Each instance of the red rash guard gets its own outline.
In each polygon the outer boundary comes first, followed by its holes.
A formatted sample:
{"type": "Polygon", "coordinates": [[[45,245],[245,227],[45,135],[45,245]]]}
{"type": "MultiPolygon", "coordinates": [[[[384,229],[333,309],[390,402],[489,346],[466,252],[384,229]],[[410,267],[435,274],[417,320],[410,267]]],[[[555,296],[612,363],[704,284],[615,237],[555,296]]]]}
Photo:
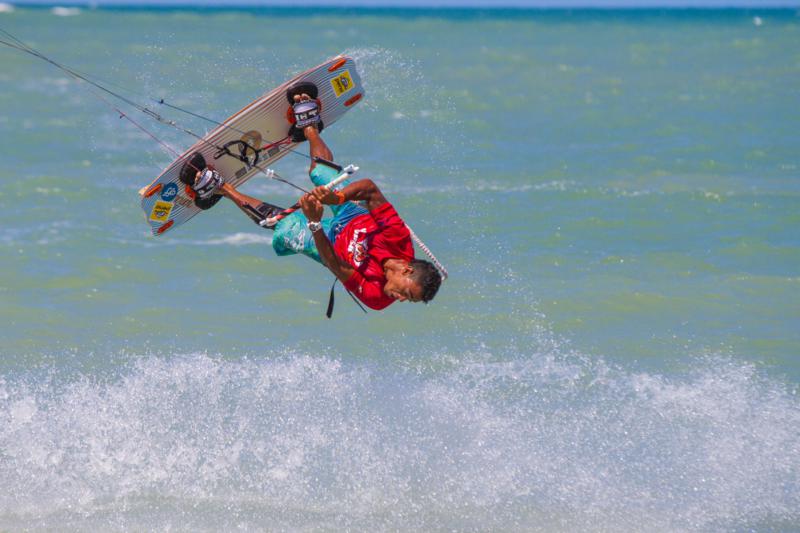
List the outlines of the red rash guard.
{"type": "Polygon", "coordinates": [[[382,264],[388,259],[394,258],[410,261],[414,259],[414,251],[409,231],[391,204],[386,202],[367,214],[357,216],[339,233],[334,244],[334,250],[338,257],[352,266],[356,270],[343,285],[368,307],[377,310],[384,309],[395,301],[382,292],[386,281],[382,264]]]}

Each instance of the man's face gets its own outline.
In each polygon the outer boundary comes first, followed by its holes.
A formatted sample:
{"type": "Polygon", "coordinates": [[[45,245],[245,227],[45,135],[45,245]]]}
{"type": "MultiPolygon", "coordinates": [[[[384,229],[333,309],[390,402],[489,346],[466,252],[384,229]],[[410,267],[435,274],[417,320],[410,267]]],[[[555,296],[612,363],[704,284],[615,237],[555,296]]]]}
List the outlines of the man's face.
{"type": "Polygon", "coordinates": [[[385,294],[391,298],[403,302],[403,301],[420,302],[422,301],[423,290],[422,286],[411,278],[414,269],[408,266],[402,272],[392,273],[387,273],[387,281],[383,289],[385,294]]]}

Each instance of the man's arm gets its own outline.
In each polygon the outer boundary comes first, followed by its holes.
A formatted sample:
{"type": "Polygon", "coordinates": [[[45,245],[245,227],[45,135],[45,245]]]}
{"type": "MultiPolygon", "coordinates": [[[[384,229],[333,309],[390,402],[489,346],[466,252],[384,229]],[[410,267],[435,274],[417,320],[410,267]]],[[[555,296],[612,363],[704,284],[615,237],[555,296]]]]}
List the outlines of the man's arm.
{"type": "MultiPolygon", "coordinates": [[[[354,273],[354,268],[336,255],[332,245],[324,231],[320,229],[312,233],[317,249],[323,262],[336,277],[343,283],[347,281],[354,273]]],[[[320,222],[324,208],[317,198],[311,194],[306,194],[300,200],[300,205],[309,222],[320,222]]]]}
{"type": "Polygon", "coordinates": [[[332,191],[323,186],[317,187],[312,191],[313,196],[322,203],[328,205],[335,205],[349,201],[364,201],[369,212],[388,202],[376,184],[371,179],[365,179],[354,182],[337,192],[332,191]]]}

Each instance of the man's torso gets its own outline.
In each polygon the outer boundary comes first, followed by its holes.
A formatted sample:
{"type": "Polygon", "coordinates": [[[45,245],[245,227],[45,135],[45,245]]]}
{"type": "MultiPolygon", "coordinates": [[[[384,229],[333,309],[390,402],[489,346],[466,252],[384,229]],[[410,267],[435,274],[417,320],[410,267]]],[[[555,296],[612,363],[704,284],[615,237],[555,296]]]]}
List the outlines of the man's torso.
{"type": "Polygon", "coordinates": [[[367,305],[374,309],[383,309],[395,301],[382,293],[386,281],[383,264],[387,259],[396,258],[409,261],[415,257],[409,231],[391,204],[387,202],[369,213],[357,216],[339,233],[334,244],[334,249],[338,257],[352,266],[356,272],[344,285],[367,305]]]}

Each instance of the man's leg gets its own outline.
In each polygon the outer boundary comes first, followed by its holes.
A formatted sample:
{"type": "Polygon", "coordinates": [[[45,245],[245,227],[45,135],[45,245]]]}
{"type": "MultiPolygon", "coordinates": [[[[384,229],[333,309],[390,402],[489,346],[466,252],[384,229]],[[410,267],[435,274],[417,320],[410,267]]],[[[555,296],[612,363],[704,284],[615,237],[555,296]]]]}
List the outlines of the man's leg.
{"type": "MultiPolygon", "coordinates": [[[[309,153],[311,160],[309,171],[310,178],[315,186],[323,186],[328,184],[339,175],[338,171],[326,165],[317,163],[313,158],[318,157],[333,162],[333,154],[322,138],[315,124],[305,127],[303,132],[309,144],[309,153]]],[[[338,216],[344,206],[338,205],[330,206],[335,216],[338,216]]],[[[307,94],[295,96],[295,102],[311,99],[307,94]]],[[[344,180],[338,188],[342,188],[349,184],[349,180],[344,180]]]]}
{"type": "MultiPolygon", "coordinates": [[[[309,170],[310,177],[315,186],[325,186],[339,176],[339,171],[324,164],[317,164],[313,158],[318,157],[333,162],[333,154],[322,138],[315,124],[305,127],[303,132],[309,144],[310,157],[312,161],[309,170]]],[[[354,217],[368,212],[362,207],[350,201],[342,205],[329,206],[334,214],[333,219],[324,220],[324,228],[331,242],[335,242],[336,236],[354,217]]],[[[309,99],[308,95],[295,96],[295,102],[309,99]]],[[[349,180],[344,180],[339,187],[341,188],[349,184],[349,180]]],[[[272,245],[275,246],[275,239],[272,245]]]]}
{"type": "Polygon", "coordinates": [[[309,173],[312,173],[317,164],[314,160],[315,156],[333,162],[333,156],[332,152],[326,144],[317,130],[315,126],[309,126],[305,128],[304,133],[309,143],[309,148],[310,156],[312,160],[309,169],[309,173]]]}
{"type": "MultiPolygon", "coordinates": [[[[306,139],[309,143],[309,150],[311,161],[309,173],[313,171],[317,163],[313,160],[316,156],[329,161],[333,161],[333,153],[322,139],[317,128],[317,124],[312,124],[307,126],[303,129],[303,133],[306,139]]],[[[306,94],[293,96],[295,103],[311,100],[310,96],[306,94]]]]}
{"type": "MultiPolygon", "coordinates": [[[[297,254],[305,255],[318,262],[322,263],[312,235],[307,226],[307,220],[303,213],[298,210],[278,222],[274,227],[273,239],[273,248],[278,256],[297,254]]],[[[232,185],[226,183],[219,189],[219,193],[232,201],[257,224],[281,211],[279,207],[271,205],[237,191],[232,185]]],[[[325,219],[321,222],[326,231],[330,228],[331,219],[325,219]]]]}
{"type": "Polygon", "coordinates": [[[264,220],[280,211],[279,207],[268,204],[257,199],[244,194],[235,189],[230,183],[224,183],[218,192],[235,203],[243,212],[257,224],[260,224],[264,220]]]}

